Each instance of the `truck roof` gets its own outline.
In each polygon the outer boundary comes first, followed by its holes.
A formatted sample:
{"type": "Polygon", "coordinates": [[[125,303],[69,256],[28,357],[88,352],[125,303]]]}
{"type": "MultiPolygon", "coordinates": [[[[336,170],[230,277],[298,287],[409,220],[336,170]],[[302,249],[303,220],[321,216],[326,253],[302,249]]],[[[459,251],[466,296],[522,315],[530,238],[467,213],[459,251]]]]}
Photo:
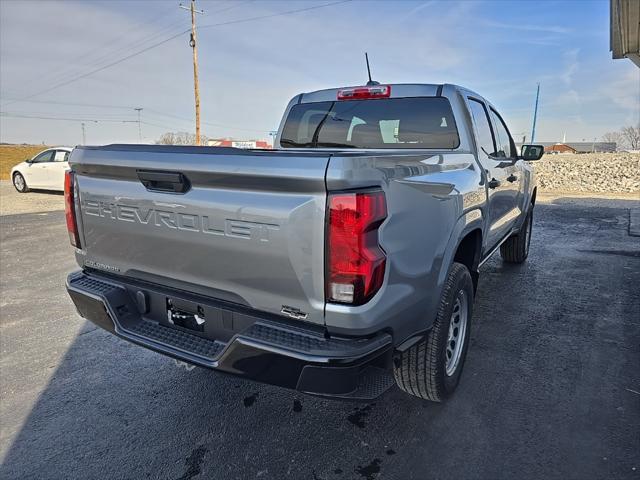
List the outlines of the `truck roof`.
{"type": "MultiPolygon", "coordinates": [[[[464,92],[469,95],[484,99],[482,96],[464,87],[453,84],[431,84],[409,83],[385,83],[381,85],[389,85],[391,88],[390,98],[411,97],[438,96],[450,96],[457,92],[464,92]]],[[[298,94],[296,103],[306,103],[335,100],[339,90],[360,87],[364,85],[353,85],[326,89],[298,94]]]]}

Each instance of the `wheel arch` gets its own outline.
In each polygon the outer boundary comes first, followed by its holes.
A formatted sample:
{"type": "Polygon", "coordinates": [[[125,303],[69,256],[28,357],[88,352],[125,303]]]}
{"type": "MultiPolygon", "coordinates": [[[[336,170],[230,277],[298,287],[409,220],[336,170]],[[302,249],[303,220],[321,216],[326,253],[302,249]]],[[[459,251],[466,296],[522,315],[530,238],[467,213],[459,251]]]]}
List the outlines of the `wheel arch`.
{"type": "Polygon", "coordinates": [[[11,172],[11,181],[13,182],[15,178],[15,176],[19,174],[23,179],[25,183],[25,185],[27,180],[25,174],[18,168],[14,168],[11,172]]]}
{"type": "Polygon", "coordinates": [[[442,265],[438,280],[438,285],[442,286],[448,274],[450,267],[459,258],[464,257],[462,263],[469,268],[474,284],[474,289],[477,285],[478,276],[477,272],[482,252],[483,228],[484,217],[481,209],[477,208],[467,212],[459,218],[450,237],[449,244],[442,265]]]}
{"type": "Polygon", "coordinates": [[[16,166],[11,170],[10,175],[10,180],[12,185],[18,192],[23,193],[30,191],[29,183],[26,176],[24,172],[23,172],[16,166]],[[24,188],[20,191],[16,185],[15,180],[17,175],[20,175],[24,184],[24,188]]]}
{"type": "Polygon", "coordinates": [[[482,228],[476,227],[466,233],[459,241],[454,256],[453,261],[465,265],[471,274],[474,286],[474,293],[477,288],[479,274],[478,269],[480,261],[482,248],[482,228]]]}

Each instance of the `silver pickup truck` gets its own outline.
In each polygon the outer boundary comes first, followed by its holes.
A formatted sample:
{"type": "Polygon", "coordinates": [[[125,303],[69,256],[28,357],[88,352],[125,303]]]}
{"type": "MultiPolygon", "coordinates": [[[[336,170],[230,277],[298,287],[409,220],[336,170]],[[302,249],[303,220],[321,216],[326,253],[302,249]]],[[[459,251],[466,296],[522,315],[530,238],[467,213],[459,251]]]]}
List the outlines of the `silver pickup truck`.
{"type": "Polygon", "coordinates": [[[402,84],[372,85],[324,90],[296,95],[287,107],[272,150],[146,145],[115,145],[74,148],[65,182],[67,228],[81,270],[68,276],[67,289],[81,316],[124,339],[184,362],[316,395],[353,399],[373,399],[395,383],[407,393],[433,401],[443,401],[456,389],[467,350],[479,268],[498,248],[505,262],[520,263],[527,259],[536,194],[535,176],[526,161],[540,159],[544,148],[527,144],[519,155],[506,125],[494,106],[474,92],[454,85],[402,84]]]}

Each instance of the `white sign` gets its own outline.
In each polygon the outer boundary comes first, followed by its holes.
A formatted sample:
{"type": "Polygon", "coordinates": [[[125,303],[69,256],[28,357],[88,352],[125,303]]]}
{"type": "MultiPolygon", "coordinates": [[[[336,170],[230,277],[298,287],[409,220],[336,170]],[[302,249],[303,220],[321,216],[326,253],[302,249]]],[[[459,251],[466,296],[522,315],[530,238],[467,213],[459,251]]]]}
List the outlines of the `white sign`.
{"type": "Polygon", "coordinates": [[[256,142],[254,141],[233,141],[232,143],[232,147],[236,148],[247,149],[252,149],[256,148],[256,142]]]}

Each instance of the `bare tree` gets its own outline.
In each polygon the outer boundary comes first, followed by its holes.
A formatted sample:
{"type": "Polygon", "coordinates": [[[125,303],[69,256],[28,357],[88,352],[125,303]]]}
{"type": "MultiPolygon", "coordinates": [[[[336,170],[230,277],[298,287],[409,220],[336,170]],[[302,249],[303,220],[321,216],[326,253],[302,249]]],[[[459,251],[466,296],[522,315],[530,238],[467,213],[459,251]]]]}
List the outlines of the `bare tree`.
{"type": "MultiPolygon", "coordinates": [[[[167,132],[162,134],[155,144],[172,145],[196,145],[196,138],[195,134],[187,132],[167,132]]],[[[206,145],[209,139],[205,136],[201,135],[201,144],[206,145]]]]}
{"type": "Polygon", "coordinates": [[[619,131],[617,132],[608,132],[603,135],[601,139],[603,142],[610,143],[615,143],[616,145],[616,149],[618,150],[623,146],[624,140],[622,135],[619,131]]]}
{"type": "Polygon", "coordinates": [[[623,127],[621,131],[621,135],[628,146],[632,150],[636,150],[640,149],[640,124],[637,126],[631,126],[623,127]]]}
{"type": "Polygon", "coordinates": [[[169,132],[162,134],[158,140],[156,140],[155,144],[170,145],[175,145],[176,143],[175,134],[172,132],[169,132]]]}

